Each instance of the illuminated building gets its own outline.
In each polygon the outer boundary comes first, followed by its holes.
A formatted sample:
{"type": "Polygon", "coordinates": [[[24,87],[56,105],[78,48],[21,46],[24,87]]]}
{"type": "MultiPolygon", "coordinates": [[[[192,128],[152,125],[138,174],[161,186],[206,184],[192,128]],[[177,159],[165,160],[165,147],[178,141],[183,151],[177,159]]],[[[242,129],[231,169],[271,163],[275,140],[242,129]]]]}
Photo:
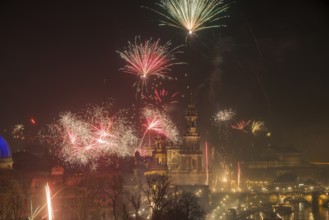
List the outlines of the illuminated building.
{"type": "Polygon", "coordinates": [[[245,162],[247,168],[254,169],[259,169],[280,168],[297,167],[301,166],[302,162],[301,157],[301,152],[295,149],[290,147],[288,148],[276,148],[272,146],[269,146],[261,152],[258,159],[251,161],[249,161],[245,162]]]}
{"type": "Polygon", "coordinates": [[[156,142],[154,149],[153,147],[152,156],[153,161],[150,165],[149,168],[145,173],[146,176],[155,174],[164,175],[168,175],[168,176],[174,184],[181,185],[207,185],[206,180],[207,176],[205,167],[203,165],[203,153],[200,147],[200,136],[197,130],[196,123],[198,115],[194,105],[190,104],[186,112],[185,117],[187,124],[183,139],[183,144],[180,146],[174,146],[167,143],[163,139],[159,138],[156,142]]]}
{"type": "Polygon", "coordinates": [[[1,136],[0,137],[0,169],[12,169],[13,162],[12,160],[10,148],[8,144],[5,139],[1,136]]]}
{"type": "Polygon", "coordinates": [[[282,148],[278,148],[270,146],[260,152],[257,158],[252,160],[246,161],[243,162],[243,178],[249,188],[250,187],[262,189],[263,187],[267,187],[272,184],[277,185],[285,185],[290,186],[298,184],[307,182],[307,180],[311,180],[320,181],[324,183],[327,181],[326,178],[321,178],[322,174],[327,172],[328,166],[324,166],[322,167],[318,164],[311,163],[303,161],[301,157],[301,151],[298,150],[291,147],[282,148]]]}

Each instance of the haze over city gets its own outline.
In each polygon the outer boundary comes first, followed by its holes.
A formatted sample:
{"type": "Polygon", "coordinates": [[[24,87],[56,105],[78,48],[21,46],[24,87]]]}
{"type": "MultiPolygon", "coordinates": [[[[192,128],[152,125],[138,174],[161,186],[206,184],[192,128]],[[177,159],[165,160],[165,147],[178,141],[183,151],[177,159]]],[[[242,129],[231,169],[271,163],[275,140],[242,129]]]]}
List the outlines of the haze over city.
{"type": "MultiPolygon", "coordinates": [[[[179,103],[173,106],[172,112],[182,116],[190,100],[196,103],[200,118],[199,125],[201,134],[212,134],[211,140],[216,141],[216,128],[212,127],[211,116],[220,109],[233,108],[241,120],[263,120],[271,134],[271,142],[275,145],[296,147],[308,156],[307,160],[327,161],[328,133],[328,66],[328,8],[324,1],[307,2],[303,1],[278,2],[274,1],[265,2],[254,0],[247,2],[243,1],[231,2],[225,18],[220,20],[222,27],[209,29],[200,31],[188,39],[188,46],[180,56],[180,61],[188,63],[172,69],[172,74],[179,80],[163,82],[168,91],[179,92],[179,103]],[[192,88],[187,92],[186,83],[192,88]]],[[[10,130],[15,124],[28,122],[31,117],[36,118],[41,127],[51,122],[62,112],[68,111],[77,112],[91,104],[99,104],[108,99],[114,99],[118,108],[127,107],[137,104],[135,83],[136,77],[119,70],[125,65],[118,53],[138,36],[144,39],[160,39],[163,44],[170,40],[174,46],[186,45],[186,32],[181,29],[158,25],[161,16],[146,8],[153,6],[152,1],[138,1],[52,2],[14,2],[3,4],[1,18],[2,33],[1,38],[1,90],[2,108],[0,117],[1,131],[5,129],[10,130]]]]}
{"type": "Polygon", "coordinates": [[[0,220],[44,219],[79,220],[99,219],[146,220],[184,219],[189,220],[241,220],[250,219],[301,220],[328,219],[329,213],[329,101],[328,73],[329,67],[329,9],[326,1],[224,0],[92,0],[80,1],[10,1],[2,4],[0,16],[0,48],[1,97],[0,133],[0,220]]]}

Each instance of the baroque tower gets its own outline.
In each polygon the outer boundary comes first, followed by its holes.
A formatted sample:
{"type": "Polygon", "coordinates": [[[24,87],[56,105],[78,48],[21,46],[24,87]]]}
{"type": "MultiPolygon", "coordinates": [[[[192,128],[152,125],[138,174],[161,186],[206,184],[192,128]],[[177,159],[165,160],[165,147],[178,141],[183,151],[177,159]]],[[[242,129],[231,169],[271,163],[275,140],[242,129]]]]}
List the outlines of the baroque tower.
{"type": "Polygon", "coordinates": [[[203,153],[200,148],[200,136],[197,129],[197,123],[198,115],[194,104],[189,104],[186,111],[185,115],[186,123],[186,128],[183,137],[183,144],[180,146],[175,147],[177,148],[168,149],[168,166],[169,170],[168,174],[175,183],[179,185],[203,185],[205,181],[205,170],[202,166],[203,153]]]}
{"type": "Polygon", "coordinates": [[[144,174],[149,175],[157,174],[160,175],[168,175],[171,180],[176,184],[181,186],[186,185],[205,185],[206,175],[206,171],[203,165],[203,154],[200,145],[200,136],[198,132],[196,124],[198,116],[195,106],[196,105],[190,104],[186,111],[185,118],[187,121],[186,129],[183,136],[183,141],[182,145],[170,145],[160,138],[156,141],[156,145],[153,149],[152,154],[153,163],[144,174]]]}

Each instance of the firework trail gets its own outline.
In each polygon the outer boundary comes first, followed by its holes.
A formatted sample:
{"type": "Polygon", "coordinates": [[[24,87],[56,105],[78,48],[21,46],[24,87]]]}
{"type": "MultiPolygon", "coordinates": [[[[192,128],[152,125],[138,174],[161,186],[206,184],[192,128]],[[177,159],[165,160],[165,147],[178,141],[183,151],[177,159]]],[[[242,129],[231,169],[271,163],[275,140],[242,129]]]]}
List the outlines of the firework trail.
{"type": "Polygon", "coordinates": [[[50,134],[53,140],[52,141],[59,149],[58,156],[66,163],[84,166],[90,164],[94,166],[99,158],[104,156],[115,155],[121,157],[133,155],[138,140],[135,134],[135,131],[129,123],[125,115],[119,112],[119,113],[112,115],[111,114],[109,106],[104,106],[102,107],[96,106],[88,109],[80,114],[66,113],[62,113],[59,117],[58,121],[49,126],[50,134]]]}
{"type": "Polygon", "coordinates": [[[151,108],[145,108],[142,113],[143,117],[147,120],[145,125],[146,129],[142,137],[140,146],[142,145],[143,141],[144,138],[147,132],[152,131],[156,133],[157,134],[165,136],[168,139],[174,143],[178,143],[180,141],[178,129],[177,128],[167,114],[151,108]]]}
{"type": "Polygon", "coordinates": [[[179,28],[187,31],[189,35],[201,30],[212,28],[220,27],[225,25],[214,24],[225,17],[224,14],[228,8],[228,5],[224,4],[222,0],[163,0],[157,4],[164,12],[159,11],[154,9],[150,9],[163,17],[163,20],[160,21],[160,25],[164,25],[179,28]]]}
{"type": "Polygon", "coordinates": [[[171,42],[169,41],[164,44],[165,45],[160,45],[160,39],[153,41],[151,39],[141,42],[140,38],[136,37],[134,43],[128,42],[128,47],[122,51],[118,51],[120,57],[128,63],[120,70],[127,73],[133,74],[139,77],[139,80],[135,84],[137,87],[137,91],[140,91],[143,95],[143,90],[146,89],[147,80],[152,76],[156,76],[159,78],[165,78],[167,73],[171,71],[171,67],[177,64],[183,64],[177,61],[176,56],[180,52],[178,47],[171,49],[171,42]]]}
{"type": "Polygon", "coordinates": [[[244,132],[248,132],[244,129],[250,124],[250,120],[246,121],[243,120],[239,122],[234,125],[230,126],[234,129],[239,130],[244,132]]]}
{"type": "Polygon", "coordinates": [[[46,195],[47,203],[48,215],[48,219],[50,220],[54,219],[52,218],[53,210],[52,212],[51,198],[50,189],[48,183],[47,183],[45,187],[46,195]]]}
{"type": "MultiPolygon", "coordinates": [[[[272,117],[272,110],[269,97],[268,96],[266,92],[265,88],[259,75],[259,74],[256,73],[258,72],[252,71],[254,74],[261,89],[266,102],[268,107],[270,117],[271,115],[272,117]]],[[[262,60],[263,60],[263,54],[259,44],[254,33],[250,27],[249,26],[249,30],[253,38],[259,55],[262,60]]]]}
{"type": "Polygon", "coordinates": [[[240,163],[238,160],[237,167],[237,186],[238,190],[241,190],[240,184],[241,182],[241,170],[240,163]]]}
{"type": "Polygon", "coordinates": [[[48,183],[47,183],[45,187],[46,195],[46,201],[42,206],[38,206],[35,210],[33,210],[32,201],[31,199],[31,214],[28,218],[29,220],[33,220],[37,218],[37,217],[46,206],[48,209],[48,213],[51,213],[51,217],[53,212],[52,210],[51,203],[51,199],[53,199],[55,197],[62,191],[67,187],[67,185],[63,185],[60,189],[51,195],[50,194],[50,189],[48,183]],[[49,208],[48,205],[48,204],[50,204],[49,208]]]}
{"type": "Polygon", "coordinates": [[[206,176],[205,185],[209,185],[209,161],[208,148],[208,144],[206,141],[205,146],[205,155],[206,159],[205,163],[206,161],[205,167],[206,165],[206,176]]]}
{"type": "Polygon", "coordinates": [[[251,131],[253,135],[256,135],[257,133],[265,130],[265,126],[264,122],[260,121],[253,121],[251,125],[251,131]]]}

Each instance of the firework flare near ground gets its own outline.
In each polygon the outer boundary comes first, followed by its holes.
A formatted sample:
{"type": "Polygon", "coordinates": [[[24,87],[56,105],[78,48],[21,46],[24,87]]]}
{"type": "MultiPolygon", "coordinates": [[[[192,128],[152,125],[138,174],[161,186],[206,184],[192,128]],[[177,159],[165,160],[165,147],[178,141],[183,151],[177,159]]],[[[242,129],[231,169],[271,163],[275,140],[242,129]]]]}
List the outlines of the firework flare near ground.
{"type": "Polygon", "coordinates": [[[128,47],[122,51],[118,52],[121,58],[124,59],[127,63],[121,70],[127,73],[133,74],[139,77],[139,80],[135,84],[137,91],[142,93],[145,89],[147,92],[146,85],[150,77],[155,76],[159,78],[171,78],[166,74],[171,71],[171,67],[177,64],[183,64],[177,61],[176,54],[180,52],[178,47],[171,49],[171,42],[169,41],[164,44],[165,45],[160,45],[160,40],[152,41],[152,39],[147,40],[142,43],[140,38],[136,37],[134,43],[128,42],[128,47]]]}
{"type": "Polygon", "coordinates": [[[145,125],[146,129],[143,135],[141,143],[142,143],[145,136],[147,132],[151,132],[152,131],[159,135],[162,135],[166,137],[166,138],[174,143],[178,143],[180,141],[178,129],[169,117],[168,115],[158,110],[157,110],[150,108],[144,108],[142,112],[142,114],[146,121],[145,125]]]}
{"type": "Polygon", "coordinates": [[[94,106],[79,114],[74,114],[69,112],[60,114],[59,119],[54,123],[49,126],[53,143],[58,147],[58,155],[65,163],[83,166],[88,165],[95,165],[100,157],[113,155],[121,157],[129,156],[134,154],[138,139],[133,128],[128,121],[125,115],[121,113],[111,114],[110,107],[108,106],[94,106]]]}
{"type": "Polygon", "coordinates": [[[222,0],[163,0],[157,4],[164,12],[158,10],[152,9],[151,10],[162,16],[163,20],[160,21],[160,25],[165,25],[174,27],[182,29],[187,31],[190,35],[196,32],[201,30],[223,26],[218,24],[218,21],[225,17],[224,14],[228,8],[228,5],[224,4],[222,0]],[[217,22],[217,24],[213,23],[217,22]]]}
{"type": "Polygon", "coordinates": [[[53,218],[52,219],[53,215],[53,212],[51,202],[51,194],[50,189],[48,183],[47,183],[45,187],[46,195],[47,204],[48,216],[48,220],[52,220],[53,218]]]}

